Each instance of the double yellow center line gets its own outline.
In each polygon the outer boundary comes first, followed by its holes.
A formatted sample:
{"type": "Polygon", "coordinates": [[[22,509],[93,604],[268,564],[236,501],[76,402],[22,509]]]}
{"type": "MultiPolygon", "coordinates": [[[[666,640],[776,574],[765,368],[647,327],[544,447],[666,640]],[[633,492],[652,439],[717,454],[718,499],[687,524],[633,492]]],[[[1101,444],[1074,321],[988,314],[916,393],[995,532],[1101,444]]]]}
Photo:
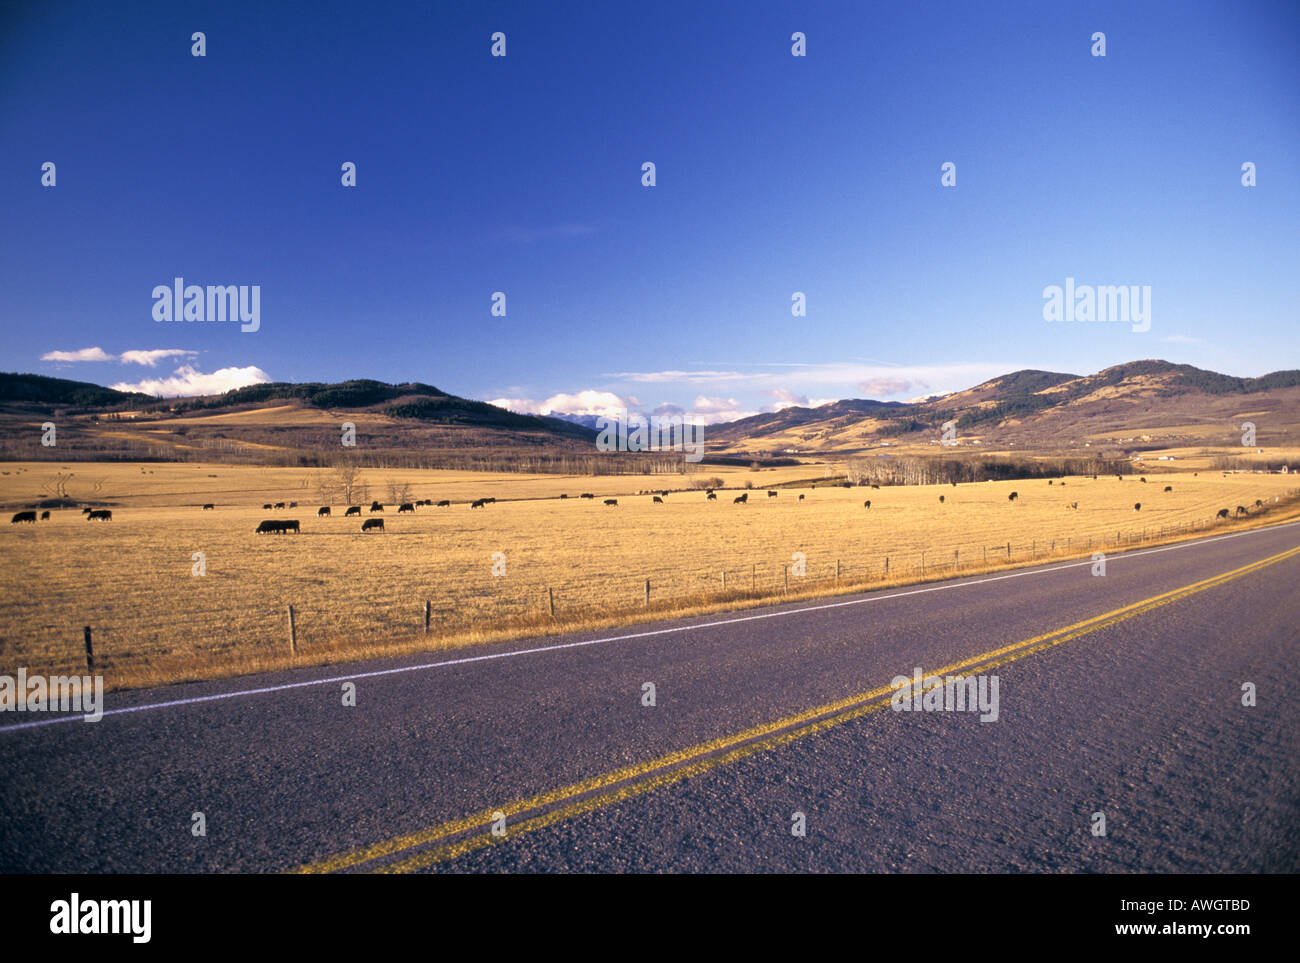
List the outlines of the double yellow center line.
{"type": "MultiPolygon", "coordinates": [[[[594,810],[608,806],[825,730],[888,707],[893,686],[880,687],[748,729],[507,804],[364,847],[346,851],[297,868],[300,873],[326,873],[359,868],[371,872],[400,873],[414,871],[467,854],[498,840],[492,833],[492,823],[504,814],[507,837],[543,828],[594,810]]],[[[983,672],[1093,632],[1252,573],[1300,554],[1299,547],[1038,636],[991,650],[927,673],[941,677],[973,669],[983,672]]]]}

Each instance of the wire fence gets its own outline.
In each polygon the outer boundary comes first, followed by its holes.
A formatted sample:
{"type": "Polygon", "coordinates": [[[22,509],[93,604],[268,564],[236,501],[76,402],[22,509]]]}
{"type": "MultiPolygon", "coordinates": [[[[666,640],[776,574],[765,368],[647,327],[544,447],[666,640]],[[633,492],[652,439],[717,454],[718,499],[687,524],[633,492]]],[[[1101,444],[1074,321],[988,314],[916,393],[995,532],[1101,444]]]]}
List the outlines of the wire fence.
{"type": "MultiPolygon", "coordinates": [[[[142,627],[140,613],[129,605],[105,605],[87,625],[43,625],[41,634],[54,633],[67,642],[26,654],[29,671],[78,672],[92,664],[94,671],[128,677],[199,678],[339,657],[433,648],[468,641],[577,630],[627,621],[683,615],[736,604],[795,600],[914,581],[952,578],[985,570],[1117,551],[1229,528],[1230,523],[1216,517],[1051,538],[1007,539],[996,542],[963,540],[912,550],[834,556],[828,553],[795,554],[780,565],[768,558],[720,565],[679,566],[646,574],[623,571],[548,581],[482,577],[468,595],[463,581],[453,593],[427,583],[387,584],[383,597],[285,600],[285,593],[267,594],[265,604],[215,605],[189,604],[167,611],[160,624],[142,627]]],[[[0,671],[12,671],[13,652],[0,643],[0,671]]]]}

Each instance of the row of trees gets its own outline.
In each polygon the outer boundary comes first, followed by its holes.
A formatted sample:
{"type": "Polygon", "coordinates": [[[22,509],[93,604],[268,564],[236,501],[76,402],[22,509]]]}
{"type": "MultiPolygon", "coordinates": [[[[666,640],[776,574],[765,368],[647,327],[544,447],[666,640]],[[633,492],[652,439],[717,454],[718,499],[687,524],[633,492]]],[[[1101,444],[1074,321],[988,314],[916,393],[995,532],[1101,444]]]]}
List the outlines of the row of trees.
{"type": "Polygon", "coordinates": [[[1054,478],[1069,475],[1117,474],[1132,471],[1126,460],[1099,457],[1038,459],[986,458],[948,458],[916,456],[882,458],[866,457],[851,459],[846,472],[849,481],[860,484],[899,485],[916,485],[962,483],[996,480],[1054,478]]]}

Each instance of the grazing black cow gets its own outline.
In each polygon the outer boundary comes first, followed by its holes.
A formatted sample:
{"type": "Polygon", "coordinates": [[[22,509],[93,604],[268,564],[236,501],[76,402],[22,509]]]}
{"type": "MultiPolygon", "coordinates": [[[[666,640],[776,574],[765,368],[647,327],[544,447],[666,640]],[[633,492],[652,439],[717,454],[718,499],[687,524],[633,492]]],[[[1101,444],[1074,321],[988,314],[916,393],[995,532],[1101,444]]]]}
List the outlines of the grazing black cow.
{"type": "Polygon", "coordinates": [[[87,520],[92,520],[111,521],[112,513],[110,510],[93,510],[87,516],[87,520]]]}
{"type": "Polygon", "coordinates": [[[449,507],[451,504],[449,500],[441,500],[437,502],[435,507],[449,507]]]}
{"type": "Polygon", "coordinates": [[[653,503],[664,504],[662,497],[655,495],[653,498],[653,503]]]}
{"type": "Polygon", "coordinates": [[[1216,517],[1223,519],[1227,519],[1229,515],[1229,509],[1225,508],[1218,511],[1216,517]]]}
{"type": "Polygon", "coordinates": [[[563,493],[559,495],[560,500],[561,499],[567,499],[568,497],[567,493],[563,493]]]}
{"type": "Polygon", "coordinates": [[[1255,507],[1259,508],[1263,508],[1263,504],[1262,500],[1257,500],[1255,504],[1255,507]]]}
{"type": "Polygon", "coordinates": [[[323,506],[318,509],[318,517],[325,517],[331,515],[331,508],[327,506],[323,506]]]}
{"type": "Polygon", "coordinates": [[[1147,479],[1144,476],[1139,478],[1141,483],[1146,483],[1147,479]]]}
{"type": "Polygon", "coordinates": [[[271,510],[273,506],[269,503],[262,505],[263,510],[271,510]]]}
{"type": "Polygon", "coordinates": [[[952,486],[953,487],[957,487],[958,482],[954,480],[951,482],[952,486]]]}
{"type": "Polygon", "coordinates": [[[383,506],[375,503],[368,509],[368,513],[372,514],[377,512],[381,513],[385,512],[383,506]]]}
{"type": "Polygon", "coordinates": [[[733,504],[738,504],[747,503],[748,492],[733,499],[733,504]]]}
{"type": "Polygon", "coordinates": [[[415,509],[413,503],[404,503],[399,506],[398,513],[414,513],[415,509]]]}
{"type": "Polygon", "coordinates": [[[345,517],[352,516],[360,516],[361,512],[360,506],[349,506],[345,512],[345,517]]]}
{"type": "Polygon", "coordinates": [[[1009,501],[1015,501],[1018,497],[1018,492],[1012,491],[1008,497],[1009,501]]]}
{"type": "Polygon", "coordinates": [[[717,498],[716,493],[712,492],[708,492],[705,500],[716,500],[717,498]]]}
{"type": "Polygon", "coordinates": [[[18,523],[27,522],[36,523],[37,519],[35,511],[21,511],[13,515],[10,523],[18,523]]]}
{"type": "Polygon", "coordinates": [[[263,520],[256,530],[257,534],[273,533],[281,534],[291,530],[296,533],[300,531],[298,520],[263,520]]]}
{"type": "Polygon", "coordinates": [[[590,493],[584,493],[580,495],[580,499],[594,499],[594,494],[590,493]]]}
{"type": "Polygon", "coordinates": [[[779,492],[770,490],[767,493],[767,497],[771,498],[772,497],[777,497],[779,492]]]}
{"type": "Polygon", "coordinates": [[[1172,486],[1165,486],[1164,488],[1164,492],[1172,492],[1172,486]]]}
{"type": "Polygon", "coordinates": [[[801,494],[798,495],[798,500],[800,501],[804,500],[805,496],[805,495],[801,493],[801,494]]]}
{"type": "Polygon", "coordinates": [[[1053,480],[1049,479],[1048,483],[1049,485],[1050,486],[1054,484],[1053,480]]]}
{"type": "Polygon", "coordinates": [[[278,502],[274,504],[274,509],[282,509],[286,507],[286,503],[282,501],[283,502],[278,502]]]}
{"type": "Polygon", "coordinates": [[[384,531],[384,523],[383,519],[368,519],[363,522],[362,529],[363,532],[373,530],[384,531]]]}
{"type": "Polygon", "coordinates": [[[1239,516],[1248,514],[1248,510],[1243,506],[1240,505],[1236,507],[1236,514],[1239,516]]]}
{"type": "Polygon", "coordinates": [[[870,509],[871,505],[871,501],[870,500],[866,500],[865,502],[864,500],[864,508],[870,509]]]}
{"type": "Polygon", "coordinates": [[[215,505],[211,503],[202,505],[202,510],[214,510],[215,505]]]}
{"type": "Polygon", "coordinates": [[[484,507],[485,503],[484,499],[480,499],[472,501],[470,505],[471,509],[484,507]]]}
{"type": "Polygon", "coordinates": [[[1134,507],[1134,511],[1140,511],[1141,507],[1141,503],[1135,503],[1134,507]]]}
{"type": "Polygon", "coordinates": [[[46,510],[41,512],[40,520],[50,520],[50,511],[46,510]]]}
{"type": "Polygon", "coordinates": [[[940,494],[939,499],[939,500],[941,504],[945,502],[945,496],[941,495],[940,494]]]}
{"type": "Polygon", "coordinates": [[[604,499],[604,505],[611,507],[616,507],[618,504],[617,499],[604,499]]]}
{"type": "Polygon", "coordinates": [[[879,484],[874,484],[874,483],[870,486],[874,489],[878,489],[880,488],[879,484]]]}
{"type": "Polygon", "coordinates": [[[288,505],[289,508],[293,508],[297,507],[297,502],[295,501],[290,501],[288,505]]]}

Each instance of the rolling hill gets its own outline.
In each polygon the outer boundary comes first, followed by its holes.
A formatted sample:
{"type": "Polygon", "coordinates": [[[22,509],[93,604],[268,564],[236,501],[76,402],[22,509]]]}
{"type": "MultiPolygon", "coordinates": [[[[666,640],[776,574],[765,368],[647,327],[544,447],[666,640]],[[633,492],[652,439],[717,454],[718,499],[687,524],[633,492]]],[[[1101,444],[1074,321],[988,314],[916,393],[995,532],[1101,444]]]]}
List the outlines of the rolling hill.
{"type": "Polygon", "coordinates": [[[1009,448],[1054,451],[1119,444],[1130,448],[1229,443],[1241,433],[1234,427],[1247,419],[1255,423],[1260,444],[1294,445],[1300,442],[1300,370],[1279,371],[1257,378],[1240,378],[1158,360],[1144,360],[1114,366],[1086,376],[1026,369],[1003,375],[968,389],[914,403],[843,400],[816,408],[793,407],[712,427],[708,436],[711,449],[736,454],[774,452],[811,455],[848,455],[876,448],[938,444],[944,423],[954,423],[957,447],[977,447],[985,451],[1009,448]]]}

